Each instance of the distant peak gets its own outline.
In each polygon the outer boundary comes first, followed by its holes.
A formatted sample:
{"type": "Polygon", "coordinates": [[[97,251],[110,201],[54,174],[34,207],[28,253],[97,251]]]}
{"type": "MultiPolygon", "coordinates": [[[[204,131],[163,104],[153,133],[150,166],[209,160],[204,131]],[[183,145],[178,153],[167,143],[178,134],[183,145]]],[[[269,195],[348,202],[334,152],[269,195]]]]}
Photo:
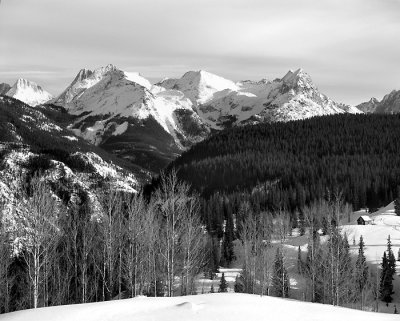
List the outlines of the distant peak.
{"type": "Polygon", "coordinates": [[[287,73],[281,80],[282,81],[291,87],[304,87],[315,88],[315,87],[310,76],[301,68],[300,68],[295,71],[289,70],[287,73]]]}
{"type": "Polygon", "coordinates": [[[17,99],[22,101],[31,106],[35,106],[46,102],[52,99],[52,95],[44,90],[40,86],[33,82],[23,78],[19,78],[11,88],[6,94],[6,95],[17,99]]]}
{"type": "Polygon", "coordinates": [[[89,77],[93,74],[93,71],[92,71],[88,69],[84,68],[85,69],[81,69],[77,75],[75,79],[75,81],[81,81],[88,78],[89,77]]]}
{"type": "Polygon", "coordinates": [[[116,66],[112,64],[109,64],[103,67],[98,68],[93,71],[93,74],[98,75],[105,75],[111,72],[114,72],[119,70],[116,66]]]}
{"type": "Polygon", "coordinates": [[[109,64],[104,67],[106,70],[115,70],[118,68],[116,66],[112,64],[109,64]]]}
{"type": "Polygon", "coordinates": [[[31,88],[36,89],[34,90],[42,91],[42,89],[40,86],[33,82],[23,78],[19,78],[15,84],[14,83],[14,87],[21,89],[30,87],[31,88]]]}

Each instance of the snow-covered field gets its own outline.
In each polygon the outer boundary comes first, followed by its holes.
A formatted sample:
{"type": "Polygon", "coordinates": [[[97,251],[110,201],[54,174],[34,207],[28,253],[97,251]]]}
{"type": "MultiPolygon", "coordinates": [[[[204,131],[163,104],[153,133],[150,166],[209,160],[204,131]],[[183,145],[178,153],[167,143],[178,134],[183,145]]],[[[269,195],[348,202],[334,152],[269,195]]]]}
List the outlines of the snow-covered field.
{"type": "Polygon", "coordinates": [[[237,321],[247,320],[252,321],[260,320],[277,321],[334,321],[341,320],[364,321],[391,321],[397,319],[395,315],[366,312],[327,305],[308,303],[293,300],[244,294],[226,293],[215,293],[202,295],[166,298],[152,298],[142,297],[117,301],[111,301],[99,303],[64,306],[21,311],[3,315],[0,319],[4,321],[99,321],[158,320],[167,321],[171,320],[178,321],[200,320],[237,321]]]}
{"type": "MultiPolygon", "coordinates": [[[[387,239],[390,234],[392,249],[397,260],[400,244],[400,217],[395,215],[393,203],[387,206],[374,213],[368,213],[364,210],[352,213],[349,223],[346,216],[341,223],[341,233],[347,235],[349,242],[351,252],[355,260],[358,253],[358,245],[361,234],[365,244],[365,255],[371,271],[380,275],[380,266],[382,259],[383,253],[387,248],[387,239]],[[369,215],[372,220],[372,225],[357,225],[357,219],[362,215],[369,215]]],[[[286,264],[291,280],[291,298],[301,300],[304,294],[305,282],[305,278],[297,273],[297,261],[298,247],[300,246],[304,256],[307,250],[308,236],[297,236],[295,235],[288,238],[284,245],[284,249],[286,264]]],[[[393,301],[387,308],[384,302],[379,302],[379,311],[389,313],[393,313],[395,305],[400,306],[400,265],[397,261],[397,270],[393,281],[394,289],[393,301]]]]}

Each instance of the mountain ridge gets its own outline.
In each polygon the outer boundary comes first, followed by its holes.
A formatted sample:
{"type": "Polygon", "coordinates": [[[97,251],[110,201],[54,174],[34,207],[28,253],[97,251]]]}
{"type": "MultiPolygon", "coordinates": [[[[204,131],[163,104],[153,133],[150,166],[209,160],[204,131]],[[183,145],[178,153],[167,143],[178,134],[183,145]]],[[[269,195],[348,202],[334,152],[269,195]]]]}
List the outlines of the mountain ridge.
{"type": "Polygon", "coordinates": [[[156,172],[164,167],[178,155],[191,146],[209,136],[211,132],[234,126],[303,119],[318,116],[342,113],[361,113],[356,107],[335,102],[320,92],[308,74],[301,68],[294,71],[289,71],[282,77],[272,81],[264,79],[257,81],[250,80],[235,82],[203,70],[185,72],[180,78],[168,78],[153,84],[138,73],[126,72],[111,64],[92,70],[83,68],[79,71],[69,86],[59,95],[47,102],[64,108],[74,117],[68,127],[74,134],[88,141],[132,162],[151,163],[148,168],[156,172]]]}

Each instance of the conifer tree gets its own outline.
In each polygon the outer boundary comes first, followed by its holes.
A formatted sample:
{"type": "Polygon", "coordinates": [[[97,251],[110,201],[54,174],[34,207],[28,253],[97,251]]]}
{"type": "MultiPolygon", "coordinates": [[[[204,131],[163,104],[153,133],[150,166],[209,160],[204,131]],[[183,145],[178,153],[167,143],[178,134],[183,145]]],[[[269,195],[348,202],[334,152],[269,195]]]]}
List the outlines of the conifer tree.
{"type": "Polygon", "coordinates": [[[297,261],[298,273],[301,274],[303,273],[303,266],[302,255],[300,245],[298,248],[298,256],[297,261]]]}
{"type": "Polygon", "coordinates": [[[382,268],[380,280],[380,299],[385,302],[387,306],[392,300],[393,288],[393,280],[389,266],[387,257],[386,252],[384,252],[381,266],[382,268]]]}
{"type": "Polygon", "coordinates": [[[228,286],[228,285],[225,278],[224,273],[222,273],[222,276],[220,282],[219,288],[219,292],[227,292],[228,286]]]}
{"type": "Polygon", "coordinates": [[[244,283],[243,276],[241,275],[237,275],[239,276],[236,276],[234,287],[234,291],[237,293],[243,293],[244,291],[244,283]]]}
{"type": "Polygon", "coordinates": [[[279,247],[277,249],[273,269],[272,285],[274,289],[275,295],[279,297],[288,297],[289,295],[289,287],[290,287],[288,274],[286,269],[284,265],[284,260],[282,252],[279,247]]]}
{"type": "Polygon", "coordinates": [[[394,254],[392,250],[390,235],[388,236],[387,247],[387,252],[388,266],[389,272],[392,278],[395,274],[396,264],[396,262],[394,254]]]}
{"type": "Polygon", "coordinates": [[[359,300],[361,301],[361,305],[363,305],[363,303],[364,291],[367,284],[369,275],[368,266],[366,262],[366,258],[364,253],[364,249],[365,245],[362,236],[360,236],[358,256],[356,261],[354,275],[356,287],[356,296],[359,296],[359,300]]]}
{"type": "Polygon", "coordinates": [[[395,212],[397,216],[400,216],[400,196],[398,196],[394,201],[394,206],[395,212]]]}
{"type": "Polygon", "coordinates": [[[226,265],[228,268],[232,262],[235,258],[233,240],[234,242],[234,227],[232,215],[231,213],[228,213],[226,223],[223,241],[222,248],[222,252],[221,265],[226,265]]]}

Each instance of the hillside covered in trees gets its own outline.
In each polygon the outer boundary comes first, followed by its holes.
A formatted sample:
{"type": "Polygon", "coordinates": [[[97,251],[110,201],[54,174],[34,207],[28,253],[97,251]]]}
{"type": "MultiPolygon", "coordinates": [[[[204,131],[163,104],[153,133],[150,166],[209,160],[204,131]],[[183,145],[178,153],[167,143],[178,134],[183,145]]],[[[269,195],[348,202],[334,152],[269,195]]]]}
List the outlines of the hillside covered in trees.
{"type": "Polygon", "coordinates": [[[392,201],[397,194],[397,188],[400,182],[400,115],[346,115],[348,114],[313,118],[306,120],[283,123],[264,124],[238,127],[223,131],[196,145],[171,164],[170,169],[175,168],[178,172],[179,177],[190,183],[194,189],[200,192],[205,199],[210,199],[217,193],[241,198],[245,195],[262,210],[286,209],[292,212],[318,199],[326,198],[329,193],[341,191],[345,201],[353,205],[354,210],[364,206],[377,207],[392,201]]]}

